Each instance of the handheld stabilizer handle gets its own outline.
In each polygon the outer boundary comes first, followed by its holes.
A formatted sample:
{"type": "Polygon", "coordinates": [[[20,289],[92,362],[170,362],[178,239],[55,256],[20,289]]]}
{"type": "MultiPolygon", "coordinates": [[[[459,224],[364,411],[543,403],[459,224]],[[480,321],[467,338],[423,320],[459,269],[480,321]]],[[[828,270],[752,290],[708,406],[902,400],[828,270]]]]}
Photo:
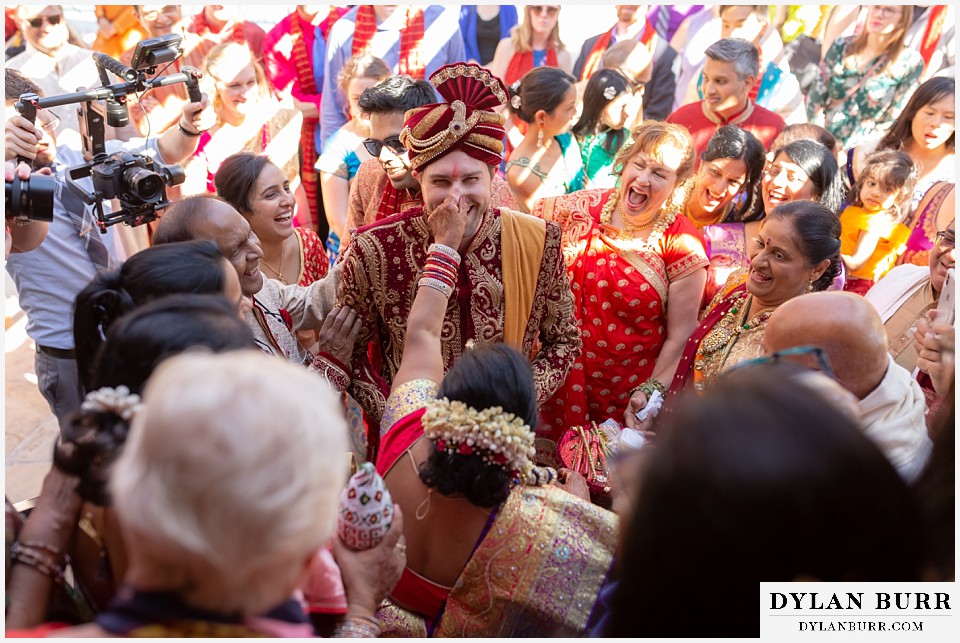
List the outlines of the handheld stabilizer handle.
{"type": "Polygon", "coordinates": [[[94,52],[92,56],[97,66],[105,69],[113,73],[125,81],[134,83],[137,79],[137,73],[136,71],[113,58],[100,52],[94,52]]]}
{"type": "Polygon", "coordinates": [[[180,70],[188,77],[184,82],[188,92],[188,96],[191,103],[196,103],[202,101],[202,94],[199,87],[199,80],[202,75],[200,71],[190,66],[185,66],[180,70]]]}
{"type": "MultiPolygon", "coordinates": [[[[39,98],[37,94],[33,93],[26,93],[21,95],[19,100],[15,103],[15,107],[19,114],[35,125],[39,98]]],[[[18,154],[17,159],[18,164],[22,162],[28,164],[32,163],[30,159],[18,154]]]]}

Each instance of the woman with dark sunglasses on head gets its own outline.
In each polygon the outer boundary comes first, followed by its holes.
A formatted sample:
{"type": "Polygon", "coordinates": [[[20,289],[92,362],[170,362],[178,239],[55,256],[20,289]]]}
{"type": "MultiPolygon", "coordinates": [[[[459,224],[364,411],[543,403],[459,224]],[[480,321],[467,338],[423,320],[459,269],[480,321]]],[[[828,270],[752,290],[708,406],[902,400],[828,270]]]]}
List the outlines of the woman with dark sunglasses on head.
{"type": "Polygon", "coordinates": [[[573,66],[572,56],[565,48],[559,36],[559,24],[560,6],[525,5],[523,21],[511,31],[511,36],[500,41],[493,58],[488,67],[492,74],[502,79],[508,87],[521,78],[530,70],[542,66],[556,67],[570,73],[573,66]]]}

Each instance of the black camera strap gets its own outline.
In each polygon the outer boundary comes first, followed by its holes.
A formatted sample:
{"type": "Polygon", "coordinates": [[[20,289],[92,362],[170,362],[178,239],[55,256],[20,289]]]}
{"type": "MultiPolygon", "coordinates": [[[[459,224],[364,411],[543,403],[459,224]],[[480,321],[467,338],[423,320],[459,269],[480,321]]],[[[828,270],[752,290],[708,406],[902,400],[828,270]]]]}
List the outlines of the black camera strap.
{"type": "Polygon", "coordinates": [[[64,208],[71,219],[86,250],[99,273],[110,269],[110,256],[91,214],[88,214],[87,207],[84,203],[66,184],[61,184],[60,189],[60,199],[64,208]]]}

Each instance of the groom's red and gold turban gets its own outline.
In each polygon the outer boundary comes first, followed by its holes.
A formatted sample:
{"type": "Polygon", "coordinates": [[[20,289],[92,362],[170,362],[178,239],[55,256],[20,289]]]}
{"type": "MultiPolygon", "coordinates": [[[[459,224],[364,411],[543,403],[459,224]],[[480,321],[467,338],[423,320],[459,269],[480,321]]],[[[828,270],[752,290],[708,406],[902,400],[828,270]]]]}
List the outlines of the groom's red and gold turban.
{"type": "Polygon", "coordinates": [[[447,103],[425,105],[407,111],[400,140],[407,147],[412,168],[418,170],[453,150],[460,150],[472,157],[497,167],[502,161],[505,117],[491,110],[508,102],[508,93],[504,84],[487,70],[472,63],[456,63],[441,67],[429,78],[447,103]]]}

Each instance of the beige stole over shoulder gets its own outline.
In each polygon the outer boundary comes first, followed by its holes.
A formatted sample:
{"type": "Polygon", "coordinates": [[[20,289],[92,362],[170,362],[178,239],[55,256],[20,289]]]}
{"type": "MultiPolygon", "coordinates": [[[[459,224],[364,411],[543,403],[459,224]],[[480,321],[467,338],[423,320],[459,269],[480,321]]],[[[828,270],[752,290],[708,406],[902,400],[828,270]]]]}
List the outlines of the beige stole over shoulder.
{"type": "Polygon", "coordinates": [[[500,207],[501,225],[501,246],[502,276],[504,292],[504,322],[503,337],[505,343],[521,351],[538,281],[543,254],[546,234],[546,221],[535,217],[500,207]]]}

